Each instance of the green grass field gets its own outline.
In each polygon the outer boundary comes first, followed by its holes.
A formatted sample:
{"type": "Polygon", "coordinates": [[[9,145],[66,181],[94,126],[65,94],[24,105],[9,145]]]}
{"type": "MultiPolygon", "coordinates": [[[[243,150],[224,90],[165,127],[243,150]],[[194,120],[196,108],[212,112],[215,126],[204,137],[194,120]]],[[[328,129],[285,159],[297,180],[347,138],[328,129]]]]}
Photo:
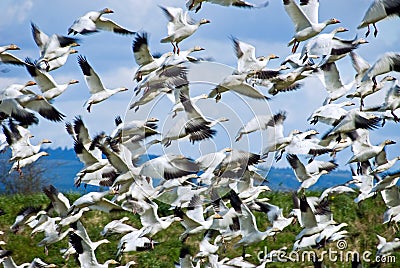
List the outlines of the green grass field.
{"type": "MultiPolygon", "coordinates": [[[[371,263],[363,263],[365,267],[399,267],[400,261],[400,254],[392,255],[399,261],[396,263],[378,263],[374,262],[378,241],[376,233],[391,241],[399,234],[394,226],[382,225],[385,206],[380,195],[365,201],[358,206],[353,201],[355,194],[344,194],[338,196],[330,197],[331,207],[335,220],[339,223],[345,222],[349,224],[346,228],[350,234],[346,240],[347,244],[346,250],[356,251],[360,253],[367,251],[371,252],[371,263]]],[[[7,243],[3,248],[13,251],[13,258],[17,264],[31,261],[35,257],[39,257],[47,263],[53,263],[60,267],[78,267],[73,257],[66,260],[61,257],[60,249],[67,247],[68,238],[50,246],[48,255],[46,257],[43,246],[38,248],[37,244],[43,237],[42,232],[33,237],[30,236],[31,229],[27,226],[20,232],[14,235],[9,229],[13,222],[18,211],[26,205],[32,205],[46,207],[50,200],[42,194],[26,195],[0,196],[0,207],[7,213],[0,217],[0,230],[5,231],[0,239],[7,243]]],[[[182,244],[179,240],[179,235],[183,232],[183,228],[179,222],[175,222],[167,229],[157,234],[153,239],[159,243],[152,251],[126,253],[122,256],[121,265],[133,259],[138,263],[136,267],[173,267],[174,262],[179,261],[179,254],[182,244]]],[[[93,242],[102,239],[100,232],[109,221],[127,216],[131,219],[127,222],[136,228],[141,228],[139,216],[128,212],[119,212],[108,214],[96,211],[90,211],[84,214],[82,222],[93,242]]],[[[257,256],[260,251],[278,249],[285,246],[291,251],[296,235],[302,230],[296,222],[274,238],[270,237],[263,241],[250,247],[246,248],[246,253],[253,255],[247,259],[253,263],[258,264],[257,256]]],[[[112,243],[101,245],[96,252],[99,263],[104,263],[107,259],[116,258],[117,245],[121,235],[115,235],[107,237],[112,243]]],[[[270,203],[283,207],[285,217],[293,207],[291,193],[270,192],[261,196],[270,198],[270,203]]],[[[220,248],[219,253],[220,259],[227,257],[231,258],[241,255],[241,248],[233,249],[236,240],[226,242],[226,249],[220,248]]],[[[271,263],[266,267],[312,267],[312,262],[290,262],[288,263],[271,263]]],[[[185,242],[189,247],[192,253],[196,253],[198,249],[198,242],[202,239],[202,234],[191,236],[185,242]]],[[[264,230],[270,225],[265,214],[255,212],[259,229],[264,230]]],[[[324,262],[328,267],[351,267],[350,262],[324,262]]],[[[172,214],[167,205],[160,204],[159,215],[172,214]]],[[[313,250],[319,254],[324,250],[332,249],[337,250],[336,243],[332,243],[323,248],[313,250]]],[[[67,195],[71,202],[80,196],[72,193],[67,195]]],[[[336,255],[339,260],[341,255],[336,255]]]]}

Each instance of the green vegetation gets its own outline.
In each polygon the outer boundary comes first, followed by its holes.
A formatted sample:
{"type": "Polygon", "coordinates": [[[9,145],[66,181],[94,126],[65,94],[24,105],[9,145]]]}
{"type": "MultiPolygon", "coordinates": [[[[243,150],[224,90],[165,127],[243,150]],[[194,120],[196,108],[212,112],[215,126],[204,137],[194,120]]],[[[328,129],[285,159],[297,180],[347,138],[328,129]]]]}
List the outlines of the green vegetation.
{"type": "MultiPolygon", "coordinates": [[[[395,227],[382,224],[383,214],[385,210],[385,206],[380,195],[365,201],[358,206],[353,201],[355,195],[342,194],[338,196],[330,197],[331,207],[335,220],[339,223],[345,222],[350,225],[344,229],[349,231],[349,236],[346,240],[348,244],[347,249],[362,252],[368,250],[372,252],[371,259],[375,258],[376,248],[378,242],[377,233],[391,241],[399,235],[395,227]]],[[[27,195],[19,195],[6,195],[0,196],[0,207],[7,213],[0,217],[0,230],[6,232],[0,238],[7,243],[3,248],[13,251],[13,257],[16,263],[30,262],[35,257],[39,257],[46,262],[55,264],[59,267],[78,267],[72,255],[68,260],[61,258],[60,249],[68,247],[67,239],[49,246],[49,256],[45,255],[43,246],[38,248],[37,244],[43,237],[42,232],[33,237],[30,236],[31,229],[27,226],[17,234],[10,233],[9,228],[15,220],[15,216],[22,207],[29,205],[40,206],[44,209],[50,202],[44,194],[27,195]]],[[[153,251],[125,253],[121,260],[121,265],[130,260],[134,260],[138,263],[137,267],[173,267],[173,263],[179,261],[179,252],[182,245],[178,236],[183,232],[183,228],[179,222],[175,222],[166,230],[159,233],[154,237],[155,241],[160,242],[153,251]]],[[[93,241],[101,240],[100,232],[109,221],[126,216],[130,217],[129,224],[140,229],[140,221],[139,216],[128,212],[119,212],[108,214],[96,211],[91,211],[84,214],[82,221],[93,241]]],[[[258,263],[256,254],[266,248],[270,251],[287,245],[289,253],[292,248],[295,237],[301,229],[297,223],[289,226],[286,230],[275,237],[269,237],[262,242],[247,248],[245,252],[252,255],[248,260],[254,263],[258,263]]],[[[262,197],[268,197],[271,203],[284,208],[284,215],[288,215],[293,207],[291,193],[266,192],[262,197]]],[[[96,255],[100,263],[115,257],[118,242],[121,235],[114,235],[107,237],[112,243],[102,245],[96,250],[96,255]]],[[[233,249],[235,240],[227,242],[225,251],[221,246],[219,253],[220,258],[227,257],[231,258],[241,255],[241,248],[233,249]]],[[[192,253],[196,253],[202,234],[188,237],[186,242],[189,246],[192,253]]],[[[310,267],[313,263],[271,263],[266,267],[310,267]]],[[[255,212],[259,230],[265,230],[269,225],[266,215],[255,212]]],[[[172,213],[168,205],[160,204],[159,212],[160,216],[172,213]]],[[[332,263],[328,262],[329,267],[350,267],[349,263],[343,262],[332,263]]],[[[72,203],[80,194],[68,193],[67,196],[72,203]]],[[[398,264],[379,264],[379,267],[398,267],[398,264]]],[[[325,251],[329,247],[336,250],[336,242],[326,246],[325,251]]],[[[375,267],[376,263],[365,264],[365,267],[375,267]]],[[[395,254],[396,259],[400,262],[400,254],[395,254]]],[[[310,195],[317,195],[320,193],[310,193],[310,195]]],[[[314,249],[319,252],[325,249],[314,249]]]]}

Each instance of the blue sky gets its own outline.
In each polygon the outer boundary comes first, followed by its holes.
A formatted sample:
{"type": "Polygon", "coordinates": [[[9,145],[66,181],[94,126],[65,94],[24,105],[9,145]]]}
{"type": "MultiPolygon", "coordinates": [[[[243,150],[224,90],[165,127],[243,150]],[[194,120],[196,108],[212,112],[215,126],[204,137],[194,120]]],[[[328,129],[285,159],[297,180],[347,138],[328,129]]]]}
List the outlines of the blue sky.
{"type": "MultiPolygon", "coordinates": [[[[54,33],[66,35],[68,28],[76,18],[91,10],[99,10],[105,7],[111,8],[116,13],[104,15],[132,31],[148,31],[151,51],[163,53],[171,50],[171,44],[162,44],[158,41],[167,35],[167,20],[158,5],[181,7],[185,9],[185,0],[175,1],[125,0],[115,1],[89,0],[85,1],[3,0],[0,21],[0,33],[2,45],[16,43],[22,50],[11,52],[21,58],[30,57],[35,59],[39,57],[39,52],[33,40],[29,22],[34,22],[41,30],[50,35],[54,33]]],[[[70,121],[77,115],[82,115],[92,135],[103,130],[110,133],[113,128],[113,118],[118,115],[124,115],[132,97],[135,84],[132,80],[136,66],[131,49],[132,37],[123,36],[108,32],[100,32],[86,36],[78,36],[81,40],[81,46],[77,47],[78,53],[86,56],[89,62],[100,76],[107,87],[112,88],[121,86],[128,87],[129,91],[114,96],[108,100],[92,107],[92,113],[88,114],[83,105],[89,94],[82,74],[76,60],[76,54],[71,56],[65,66],[51,73],[57,82],[63,83],[76,78],[81,83],[73,85],[62,95],[55,100],[54,105],[67,116],[65,120],[70,121]]],[[[207,18],[212,22],[203,26],[192,36],[181,43],[181,48],[186,49],[196,45],[202,46],[206,50],[196,55],[213,58],[215,61],[235,68],[236,59],[229,36],[234,36],[255,46],[257,55],[278,54],[281,58],[270,62],[269,67],[278,67],[280,63],[290,52],[290,48],[286,45],[294,33],[294,28],[290,19],[284,10],[282,1],[272,0],[267,8],[250,10],[204,3],[202,9],[197,14],[189,12],[194,19],[207,18]]],[[[295,128],[306,131],[310,126],[305,120],[313,111],[321,105],[326,95],[321,83],[315,78],[304,80],[304,87],[296,92],[279,94],[268,103],[272,112],[286,109],[288,116],[285,126],[285,134],[295,128]]],[[[366,29],[356,30],[371,0],[340,0],[334,1],[320,0],[320,21],[333,17],[341,21],[340,25],[350,30],[345,33],[340,33],[340,37],[350,39],[357,35],[364,36],[366,29]]],[[[400,22],[397,18],[378,22],[379,33],[376,39],[371,34],[368,38],[369,44],[361,46],[357,52],[372,64],[385,51],[397,51],[400,37],[400,22]]],[[[52,123],[40,118],[40,124],[31,128],[36,139],[49,138],[54,142],[51,146],[72,147],[72,141],[64,129],[64,123],[52,123]]],[[[4,88],[13,83],[23,83],[32,79],[24,68],[9,66],[1,66],[9,71],[5,73],[0,73],[0,86],[4,88]]],[[[385,127],[374,132],[370,140],[376,144],[388,137],[400,142],[398,126],[389,122],[385,127]]],[[[355,73],[350,64],[350,59],[346,57],[337,63],[343,82],[349,82],[355,73]]],[[[382,93],[366,98],[366,105],[376,104],[383,100],[385,88],[382,93]]],[[[222,135],[212,145],[218,150],[226,146],[225,139],[222,135]]],[[[235,98],[227,94],[222,97],[226,104],[225,110],[237,110],[235,106],[229,104],[230,98],[235,98]]],[[[393,157],[399,153],[398,145],[393,145],[388,151],[388,156],[393,157]]],[[[248,149],[258,153],[262,145],[251,142],[248,149]]],[[[201,86],[195,93],[208,93],[212,86],[201,86]]],[[[142,108],[133,117],[139,119],[146,115],[142,108]]],[[[161,101],[164,111],[169,109],[168,102],[161,101]]],[[[240,127],[231,122],[226,128],[236,129],[240,127]]],[[[327,128],[322,125],[317,125],[317,129],[323,133],[327,128]]],[[[252,103],[253,107],[262,111],[260,104],[252,103]]],[[[250,114],[239,113],[245,121],[250,114]]],[[[262,137],[253,135],[254,141],[261,141],[262,137]]],[[[328,32],[334,29],[336,25],[328,27],[324,32],[328,32]]],[[[351,155],[345,152],[343,157],[346,161],[351,155]]],[[[278,165],[286,166],[285,160],[278,165]]],[[[218,131],[224,133],[222,125],[218,131]]],[[[256,4],[264,1],[254,0],[256,4]]]]}

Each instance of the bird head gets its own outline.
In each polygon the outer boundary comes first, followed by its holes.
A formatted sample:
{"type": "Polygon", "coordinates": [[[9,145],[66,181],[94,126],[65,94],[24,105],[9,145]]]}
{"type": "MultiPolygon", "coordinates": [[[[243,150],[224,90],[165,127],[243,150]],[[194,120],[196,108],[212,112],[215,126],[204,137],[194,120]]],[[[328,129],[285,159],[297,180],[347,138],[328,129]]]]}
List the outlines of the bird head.
{"type": "Polygon", "coordinates": [[[78,53],[78,51],[74,49],[70,49],[69,53],[72,54],[78,53]]]}
{"type": "Polygon", "coordinates": [[[200,51],[205,50],[205,49],[199,46],[195,46],[194,48],[193,46],[193,52],[198,51],[200,51]]]}
{"type": "Polygon", "coordinates": [[[112,13],[114,13],[114,11],[108,8],[104,8],[102,11],[103,14],[112,13]]]}
{"type": "Polygon", "coordinates": [[[220,119],[219,117],[217,121],[220,122],[225,122],[229,121],[229,118],[224,117],[220,117],[220,119]]]}
{"type": "Polygon", "coordinates": [[[332,19],[328,20],[328,24],[336,24],[341,22],[335,18],[330,18],[332,19]]]}
{"type": "Polygon", "coordinates": [[[28,81],[25,85],[26,87],[36,85],[37,83],[33,81],[28,81]]]}
{"type": "Polygon", "coordinates": [[[269,54],[267,58],[270,59],[275,59],[279,58],[279,56],[274,54],[270,54],[270,56],[269,54]]]}
{"type": "Polygon", "coordinates": [[[146,121],[149,122],[158,122],[159,120],[160,119],[153,117],[148,118],[146,121]]]}
{"type": "Polygon", "coordinates": [[[20,50],[20,49],[17,45],[13,44],[10,44],[7,48],[7,50],[20,50]]]}
{"type": "Polygon", "coordinates": [[[70,80],[68,84],[75,84],[80,82],[77,80],[70,80]]]}
{"type": "Polygon", "coordinates": [[[338,29],[337,27],[335,31],[338,33],[339,32],[346,32],[349,30],[343,27],[338,27],[338,29]]]}
{"type": "Polygon", "coordinates": [[[207,24],[211,22],[210,20],[205,19],[201,19],[199,22],[200,25],[205,24],[207,24]]]}
{"type": "Polygon", "coordinates": [[[226,147],[228,148],[226,148],[222,151],[227,152],[232,152],[232,148],[226,147]]]}
{"type": "Polygon", "coordinates": [[[392,140],[388,139],[387,141],[386,139],[384,143],[387,145],[392,144],[396,144],[396,142],[392,140]]]}
{"type": "Polygon", "coordinates": [[[43,143],[53,143],[51,141],[47,139],[43,139],[42,142],[43,143]]]}
{"type": "Polygon", "coordinates": [[[388,75],[389,76],[385,76],[381,81],[394,81],[398,78],[396,78],[392,76],[388,75]]]}

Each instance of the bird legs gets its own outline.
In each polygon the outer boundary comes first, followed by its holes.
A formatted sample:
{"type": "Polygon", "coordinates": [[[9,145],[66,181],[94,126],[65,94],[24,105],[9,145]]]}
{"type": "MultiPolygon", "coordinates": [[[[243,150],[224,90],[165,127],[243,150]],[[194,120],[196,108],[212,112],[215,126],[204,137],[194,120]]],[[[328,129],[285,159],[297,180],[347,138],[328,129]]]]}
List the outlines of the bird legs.
{"type": "Polygon", "coordinates": [[[177,42],[174,44],[172,41],[171,43],[173,47],[173,53],[179,55],[180,51],[180,49],[177,42]]]}
{"type": "Polygon", "coordinates": [[[297,52],[296,51],[298,47],[300,42],[295,39],[294,40],[293,47],[292,48],[292,52],[293,54],[297,52]]]}
{"type": "MultiPolygon", "coordinates": [[[[378,30],[375,23],[372,24],[374,28],[374,37],[376,37],[378,33],[378,30]]],[[[368,36],[370,33],[370,26],[368,23],[367,29],[368,29],[365,35],[365,37],[369,37],[368,36]]]]}
{"type": "Polygon", "coordinates": [[[394,110],[391,110],[391,113],[394,118],[394,120],[396,123],[400,121],[399,117],[394,113],[394,110]]]}
{"type": "Polygon", "coordinates": [[[87,108],[87,110],[90,114],[91,110],[92,102],[91,104],[90,102],[87,108]]]}

